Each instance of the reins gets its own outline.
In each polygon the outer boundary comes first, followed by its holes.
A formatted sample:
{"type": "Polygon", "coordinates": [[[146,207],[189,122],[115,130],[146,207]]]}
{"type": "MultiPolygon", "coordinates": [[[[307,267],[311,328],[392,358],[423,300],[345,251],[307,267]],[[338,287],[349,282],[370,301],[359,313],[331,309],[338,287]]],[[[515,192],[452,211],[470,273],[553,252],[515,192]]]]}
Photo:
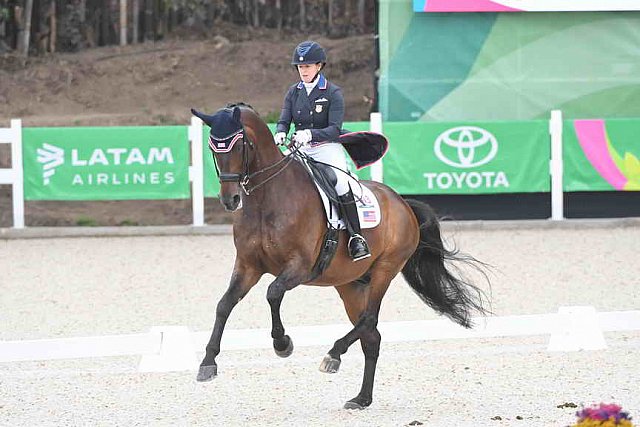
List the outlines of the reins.
{"type": "Polygon", "coordinates": [[[247,196],[273,179],[285,170],[294,159],[296,154],[299,150],[299,147],[294,147],[293,150],[275,163],[251,173],[249,171],[249,160],[247,152],[247,144],[252,150],[256,145],[247,138],[243,127],[242,131],[243,135],[242,139],[243,149],[243,173],[220,173],[217,163],[215,153],[213,156],[214,165],[220,182],[238,182],[243,191],[247,196]],[[282,166],[279,170],[267,178],[252,187],[248,186],[250,180],[279,166],[282,166]]]}
{"type": "Polygon", "coordinates": [[[259,170],[249,174],[245,173],[244,180],[240,181],[240,185],[246,195],[250,195],[252,192],[261,187],[273,179],[285,170],[294,159],[295,155],[299,150],[299,148],[295,146],[295,150],[290,152],[289,154],[284,155],[284,157],[277,162],[271,165],[259,170]],[[267,178],[263,181],[257,184],[250,188],[247,188],[247,185],[250,179],[254,178],[256,176],[275,168],[285,162],[286,162],[278,171],[267,178]]]}

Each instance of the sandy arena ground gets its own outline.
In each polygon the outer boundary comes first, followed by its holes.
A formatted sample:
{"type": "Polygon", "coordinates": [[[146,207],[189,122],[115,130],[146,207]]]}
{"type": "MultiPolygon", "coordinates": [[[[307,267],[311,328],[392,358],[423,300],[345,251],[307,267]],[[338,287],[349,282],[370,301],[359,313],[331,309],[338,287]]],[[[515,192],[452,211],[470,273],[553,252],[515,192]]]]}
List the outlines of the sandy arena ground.
{"type": "MultiPolygon", "coordinates": [[[[271,350],[223,351],[218,358],[219,378],[203,384],[195,382],[195,370],[166,373],[137,373],[139,356],[0,363],[0,426],[118,425],[207,426],[401,426],[422,424],[426,426],[568,426],[575,421],[574,412],[582,405],[615,401],[640,420],[640,331],[606,333],[607,350],[571,352],[547,352],[548,336],[385,343],[383,339],[372,406],[364,411],[344,411],[341,405],[359,391],[363,362],[359,345],[355,344],[344,358],[338,375],[321,374],[317,368],[328,347],[300,347],[287,360],[276,357],[271,350]]],[[[193,235],[187,236],[99,237],[0,240],[0,340],[15,340],[142,333],[157,325],[184,325],[194,332],[211,330],[215,306],[230,276],[234,253],[231,236],[193,235]]],[[[560,306],[592,305],[599,311],[640,310],[639,272],[640,226],[478,229],[447,224],[445,235],[463,250],[494,266],[492,274],[492,308],[496,316],[555,313],[560,306]]],[[[287,294],[282,308],[285,326],[336,324],[347,320],[336,291],[324,288],[300,287],[287,294]]],[[[383,303],[380,322],[439,318],[415,296],[401,278],[396,278],[383,303]]],[[[226,329],[263,328],[271,326],[265,294],[270,278],[265,277],[234,310],[226,329]]]]}

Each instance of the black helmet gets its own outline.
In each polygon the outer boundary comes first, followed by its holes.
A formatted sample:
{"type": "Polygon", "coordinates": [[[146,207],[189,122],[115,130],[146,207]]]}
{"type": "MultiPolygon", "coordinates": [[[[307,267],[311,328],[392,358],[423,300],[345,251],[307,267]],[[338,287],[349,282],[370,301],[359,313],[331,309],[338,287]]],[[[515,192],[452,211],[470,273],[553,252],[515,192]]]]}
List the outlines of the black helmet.
{"type": "Polygon", "coordinates": [[[326,63],[326,55],[324,50],[317,42],[311,41],[304,41],[297,46],[294,51],[292,57],[291,65],[326,63]]]}

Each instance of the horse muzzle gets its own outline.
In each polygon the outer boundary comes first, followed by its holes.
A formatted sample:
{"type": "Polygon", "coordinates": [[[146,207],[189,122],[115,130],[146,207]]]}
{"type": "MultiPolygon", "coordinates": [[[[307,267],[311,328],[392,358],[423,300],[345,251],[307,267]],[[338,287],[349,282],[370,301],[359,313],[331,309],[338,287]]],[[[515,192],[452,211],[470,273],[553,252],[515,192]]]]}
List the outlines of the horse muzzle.
{"type": "Polygon", "coordinates": [[[242,207],[242,200],[240,194],[235,194],[227,196],[220,195],[220,201],[227,212],[234,212],[242,207]]]}

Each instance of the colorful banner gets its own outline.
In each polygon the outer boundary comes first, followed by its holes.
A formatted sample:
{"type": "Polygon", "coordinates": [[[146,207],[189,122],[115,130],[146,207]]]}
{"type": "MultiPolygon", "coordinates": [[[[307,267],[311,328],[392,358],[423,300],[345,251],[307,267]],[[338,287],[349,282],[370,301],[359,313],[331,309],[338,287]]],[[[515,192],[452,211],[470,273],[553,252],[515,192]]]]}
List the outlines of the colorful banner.
{"type": "Polygon", "coordinates": [[[482,194],[536,192],[546,192],[550,189],[549,166],[550,147],[547,121],[530,121],[526,122],[448,123],[432,123],[388,122],[384,124],[385,133],[390,141],[390,148],[384,160],[384,182],[400,194],[482,194]]]}
{"type": "Polygon", "coordinates": [[[640,133],[640,120],[607,119],[589,119],[587,120],[565,120],[563,130],[564,186],[564,191],[640,191],[640,141],[638,137],[640,133]]]}
{"type": "MultiPolygon", "coordinates": [[[[203,147],[204,169],[204,193],[205,197],[218,197],[220,190],[220,184],[214,166],[212,153],[208,146],[208,141],[210,129],[208,126],[203,126],[203,147]]],[[[352,132],[358,131],[369,130],[369,122],[344,122],[343,128],[352,132]]],[[[357,172],[355,167],[348,156],[347,157],[350,169],[353,172],[361,179],[370,179],[370,168],[365,168],[357,172]]],[[[272,133],[275,133],[275,124],[267,124],[272,133]]]]}
{"type": "Polygon", "coordinates": [[[418,12],[552,12],[575,11],[627,11],[640,10],[640,0],[634,0],[511,0],[413,0],[413,11],[418,12]]]}
{"type": "Polygon", "coordinates": [[[25,200],[113,200],[190,198],[188,169],[189,163],[189,146],[186,126],[167,126],[163,127],[106,127],[84,128],[23,128],[23,147],[25,187],[25,200]]]}
{"type": "MultiPolygon", "coordinates": [[[[410,2],[403,0],[381,0],[379,26],[380,46],[379,108],[385,121],[456,121],[531,120],[548,119],[550,110],[561,109],[565,118],[605,117],[614,118],[640,117],[640,56],[637,48],[640,44],[640,12],[490,13],[414,13],[410,2]]],[[[455,0],[446,0],[448,4],[455,4],[455,0]]]]}

